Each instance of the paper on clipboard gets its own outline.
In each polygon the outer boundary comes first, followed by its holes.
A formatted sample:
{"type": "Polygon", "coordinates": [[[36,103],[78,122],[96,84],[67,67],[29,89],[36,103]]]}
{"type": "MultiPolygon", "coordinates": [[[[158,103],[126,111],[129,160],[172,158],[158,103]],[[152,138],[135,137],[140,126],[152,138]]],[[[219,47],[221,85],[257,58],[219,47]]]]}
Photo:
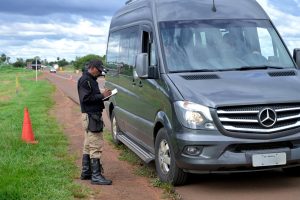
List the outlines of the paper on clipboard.
{"type": "Polygon", "coordinates": [[[112,92],[110,96],[103,98],[103,100],[105,100],[118,93],[118,90],[116,88],[111,91],[112,92]]]}

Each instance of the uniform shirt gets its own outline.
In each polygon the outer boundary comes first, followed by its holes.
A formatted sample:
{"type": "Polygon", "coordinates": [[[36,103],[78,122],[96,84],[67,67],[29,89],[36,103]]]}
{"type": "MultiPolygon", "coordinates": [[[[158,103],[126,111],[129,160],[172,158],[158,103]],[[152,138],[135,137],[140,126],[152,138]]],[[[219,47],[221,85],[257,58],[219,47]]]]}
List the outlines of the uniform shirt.
{"type": "Polygon", "coordinates": [[[82,113],[95,113],[102,112],[104,108],[104,104],[102,99],[105,97],[101,94],[98,84],[97,79],[97,78],[93,76],[88,72],[84,72],[82,76],[78,81],[77,87],[78,89],[78,93],[80,102],[81,110],[82,113]]]}

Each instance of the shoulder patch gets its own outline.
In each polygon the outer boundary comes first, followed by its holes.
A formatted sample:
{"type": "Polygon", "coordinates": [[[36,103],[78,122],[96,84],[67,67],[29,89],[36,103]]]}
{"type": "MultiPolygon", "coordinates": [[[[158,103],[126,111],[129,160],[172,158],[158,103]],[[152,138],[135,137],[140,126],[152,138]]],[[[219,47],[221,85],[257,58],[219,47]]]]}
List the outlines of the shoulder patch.
{"type": "Polygon", "coordinates": [[[87,80],[88,85],[91,90],[92,88],[89,80],[87,80]]]}

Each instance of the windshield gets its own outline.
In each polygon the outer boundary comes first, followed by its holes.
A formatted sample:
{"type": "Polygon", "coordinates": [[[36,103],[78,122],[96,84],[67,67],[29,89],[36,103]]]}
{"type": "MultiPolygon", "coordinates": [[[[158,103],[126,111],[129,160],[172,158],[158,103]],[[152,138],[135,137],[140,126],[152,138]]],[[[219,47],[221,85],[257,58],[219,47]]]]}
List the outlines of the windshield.
{"type": "Polygon", "coordinates": [[[212,70],[223,70],[236,69],[248,67],[256,67],[267,66],[285,68],[290,68],[295,67],[293,62],[287,51],[269,20],[202,20],[200,21],[193,21],[161,22],[160,27],[161,37],[164,49],[164,53],[167,66],[170,72],[212,70]]]}

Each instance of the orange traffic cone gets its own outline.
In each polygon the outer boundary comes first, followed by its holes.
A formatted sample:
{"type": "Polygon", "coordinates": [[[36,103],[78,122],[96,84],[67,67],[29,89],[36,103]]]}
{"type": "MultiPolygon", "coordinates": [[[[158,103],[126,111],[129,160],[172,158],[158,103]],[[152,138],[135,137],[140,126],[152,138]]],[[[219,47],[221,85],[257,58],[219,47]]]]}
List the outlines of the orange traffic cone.
{"type": "Polygon", "coordinates": [[[34,134],[33,132],[30,118],[29,113],[27,108],[25,108],[24,111],[24,117],[22,133],[22,140],[26,142],[26,143],[35,144],[39,142],[37,140],[36,142],[34,138],[34,134]]]}

